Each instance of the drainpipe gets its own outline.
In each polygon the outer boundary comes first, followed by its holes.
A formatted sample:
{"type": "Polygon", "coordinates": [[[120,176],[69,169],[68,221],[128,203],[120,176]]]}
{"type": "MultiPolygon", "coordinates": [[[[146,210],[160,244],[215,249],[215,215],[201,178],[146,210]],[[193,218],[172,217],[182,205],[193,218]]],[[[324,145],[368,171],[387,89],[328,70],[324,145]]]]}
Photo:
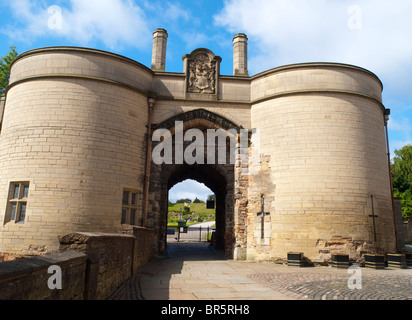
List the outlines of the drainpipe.
{"type": "Polygon", "coordinates": [[[397,227],[395,209],[394,200],[393,189],[393,185],[391,169],[390,156],[390,152],[388,134],[388,124],[390,112],[390,109],[385,109],[384,116],[385,127],[386,141],[387,152],[388,164],[389,173],[390,189],[391,193],[392,209],[394,225],[395,236],[396,242],[395,241],[396,247],[396,251],[397,253],[399,249],[398,244],[398,238],[397,227]]]}
{"type": "Polygon", "coordinates": [[[147,141],[146,160],[145,167],[144,184],[143,197],[142,220],[142,226],[146,228],[147,220],[147,215],[148,195],[149,191],[150,173],[151,164],[152,150],[152,136],[151,138],[152,115],[156,99],[153,97],[149,96],[147,101],[148,103],[148,114],[147,137],[147,141]]]}

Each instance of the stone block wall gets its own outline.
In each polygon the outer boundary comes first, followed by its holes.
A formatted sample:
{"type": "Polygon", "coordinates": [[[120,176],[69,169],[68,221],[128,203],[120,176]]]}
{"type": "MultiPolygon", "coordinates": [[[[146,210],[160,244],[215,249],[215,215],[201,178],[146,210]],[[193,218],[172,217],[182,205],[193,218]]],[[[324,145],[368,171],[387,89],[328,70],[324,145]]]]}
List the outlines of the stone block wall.
{"type": "Polygon", "coordinates": [[[1,126],[2,122],[4,109],[5,103],[5,96],[4,94],[0,96],[0,129],[1,131],[1,126]]]}
{"type": "Polygon", "coordinates": [[[153,255],[153,247],[154,239],[152,230],[141,228],[128,227],[121,231],[126,234],[78,233],[71,233],[60,238],[61,252],[55,254],[19,259],[12,261],[0,263],[0,300],[104,300],[120,285],[134,274],[138,268],[148,262],[153,255]],[[62,273],[62,289],[49,290],[48,283],[49,278],[53,276],[53,272],[48,273],[48,268],[52,265],[57,265],[61,267],[62,273]]]}
{"type": "Polygon", "coordinates": [[[86,277],[87,255],[73,251],[69,251],[50,255],[26,258],[0,263],[0,300],[82,300],[83,296],[86,277]],[[48,279],[53,276],[53,272],[48,273],[48,268],[53,265],[58,265],[62,271],[62,290],[56,289],[52,290],[48,288],[48,279]]]}
{"type": "Polygon", "coordinates": [[[405,243],[406,244],[412,244],[412,224],[409,220],[409,222],[403,224],[404,237],[405,243]]]}
{"type": "Polygon", "coordinates": [[[132,269],[134,273],[141,266],[145,265],[150,260],[154,253],[154,249],[156,245],[156,241],[154,235],[154,230],[146,228],[135,226],[127,225],[123,225],[119,230],[120,233],[125,234],[133,235],[135,239],[134,241],[133,264],[132,269]]]}
{"type": "Polygon", "coordinates": [[[257,167],[250,179],[248,193],[249,200],[248,243],[248,258],[266,259],[263,244],[256,244],[256,214],[255,209],[260,210],[258,202],[254,204],[252,197],[264,194],[267,199],[265,208],[270,214],[271,234],[269,255],[273,258],[285,258],[289,251],[303,252],[311,261],[322,261],[329,258],[330,254],[342,250],[355,258],[365,252],[383,253],[395,250],[395,237],[390,188],[388,163],[385,151],[384,110],[381,103],[381,83],[367,71],[356,68],[324,64],[321,68],[315,64],[310,67],[304,65],[285,67],[252,77],[251,89],[252,100],[256,99],[251,111],[252,128],[259,128],[260,144],[257,153],[270,161],[258,161],[256,166],[250,164],[251,169],[257,167]],[[376,220],[376,240],[371,216],[372,212],[380,217],[376,220]],[[266,183],[258,183],[260,179],[266,183]]]}
{"type": "Polygon", "coordinates": [[[86,273],[87,281],[85,288],[85,299],[89,300],[102,299],[106,297],[115,289],[132,275],[134,243],[135,238],[130,235],[107,234],[91,233],[71,233],[60,238],[61,250],[74,250],[79,251],[87,255],[88,259],[88,265],[86,273]]]}
{"type": "Polygon", "coordinates": [[[13,64],[0,137],[0,251],[32,255],[57,252],[59,248],[57,237],[76,231],[115,233],[121,222],[122,198],[124,188],[142,192],[145,157],[145,139],[147,119],[147,96],[140,91],[151,88],[151,71],[118,57],[96,52],[83,52],[84,56],[77,52],[56,49],[57,51],[23,55],[13,64]],[[12,182],[25,182],[29,184],[26,215],[23,224],[8,220],[8,197],[12,182]]]}

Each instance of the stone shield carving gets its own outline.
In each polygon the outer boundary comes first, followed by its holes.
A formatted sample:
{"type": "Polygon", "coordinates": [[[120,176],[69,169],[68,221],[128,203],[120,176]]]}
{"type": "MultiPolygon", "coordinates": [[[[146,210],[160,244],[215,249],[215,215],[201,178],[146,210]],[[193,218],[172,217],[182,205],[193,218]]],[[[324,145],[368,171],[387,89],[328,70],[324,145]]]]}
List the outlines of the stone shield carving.
{"type": "Polygon", "coordinates": [[[219,64],[222,58],[215,56],[209,49],[197,49],[189,55],[183,57],[186,62],[187,92],[188,94],[202,94],[217,95],[217,81],[219,73],[219,64]]]}
{"type": "Polygon", "coordinates": [[[189,62],[189,73],[188,92],[193,93],[215,93],[215,85],[216,65],[216,61],[211,61],[207,54],[200,53],[193,60],[189,62]]]}

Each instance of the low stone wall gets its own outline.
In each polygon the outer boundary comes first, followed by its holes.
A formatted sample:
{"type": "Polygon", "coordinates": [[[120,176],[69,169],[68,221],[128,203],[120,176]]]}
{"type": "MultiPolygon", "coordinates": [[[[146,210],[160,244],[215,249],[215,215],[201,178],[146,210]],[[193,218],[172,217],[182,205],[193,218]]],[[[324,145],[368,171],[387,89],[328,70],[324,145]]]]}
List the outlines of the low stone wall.
{"type": "Polygon", "coordinates": [[[134,247],[134,237],[130,235],[89,233],[72,233],[60,238],[60,246],[62,251],[69,250],[73,250],[81,252],[87,255],[88,259],[88,266],[86,272],[85,300],[104,299],[115,289],[132,275],[132,271],[134,247]]]}
{"type": "Polygon", "coordinates": [[[133,274],[141,266],[147,263],[153,257],[154,249],[156,245],[154,230],[136,226],[123,225],[119,232],[123,234],[127,234],[132,235],[135,239],[134,247],[133,264],[133,274]]]}
{"type": "Polygon", "coordinates": [[[124,227],[119,234],[89,233],[79,232],[66,235],[59,238],[60,244],[60,253],[42,256],[32,257],[0,263],[0,300],[43,300],[47,299],[58,300],[99,300],[104,299],[120,285],[134,274],[138,268],[148,262],[153,255],[154,234],[152,230],[138,227],[124,227]],[[62,273],[62,289],[49,289],[48,280],[54,275],[47,270],[52,265],[57,265],[61,267],[62,273]]]}
{"type": "Polygon", "coordinates": [[[82,300],[84,289],[87,264],[87,255],[78,252],[70,251],[51,255],[31,257],[12,261],[4,262],[0,264],[0,300],[82,300]],[[48,273],[48,268],[53,265],[58,265],[61,269],[61,276],[62,290],[49,288],[48,283],[49,279],[54,275],[54,272],[48,273]]]}

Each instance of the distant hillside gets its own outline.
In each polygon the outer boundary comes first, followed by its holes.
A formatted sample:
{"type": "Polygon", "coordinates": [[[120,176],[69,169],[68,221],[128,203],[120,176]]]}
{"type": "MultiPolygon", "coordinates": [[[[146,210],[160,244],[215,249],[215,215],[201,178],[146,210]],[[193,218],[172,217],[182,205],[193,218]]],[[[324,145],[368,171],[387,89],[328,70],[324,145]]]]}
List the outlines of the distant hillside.
{"type": "MultiPolygon", "coordinates": [[[[192,214],[190,220],[188,221],[188,225],[195,223],[203,222],[208,221],[215,221],[215,209],[206,209],[206,203],[191,203],[186,205],[190,206],[190,211],[192,214]]],[[[175,204],[169,204],[168,211],[168,226],[176,225],[180,218],[180,209],[181,207],[183,212],[184,203],[177,203],[175,204]]]]}
{"type": "MultiPolygon", "coordinates": [[[[206,203],[189,203],[191,204],[187,204],[190,208],[191,211],[197,213],[207,213],[205,214],[215,213],[215,209],[206,209],[206,203]]],[[[175,204],[169,205],[168,210],[170,212],[174,212],[178,213],[180,210],[181,207],[183,211],[184,204],[182,203],[177,203],[175,204]]]]}

